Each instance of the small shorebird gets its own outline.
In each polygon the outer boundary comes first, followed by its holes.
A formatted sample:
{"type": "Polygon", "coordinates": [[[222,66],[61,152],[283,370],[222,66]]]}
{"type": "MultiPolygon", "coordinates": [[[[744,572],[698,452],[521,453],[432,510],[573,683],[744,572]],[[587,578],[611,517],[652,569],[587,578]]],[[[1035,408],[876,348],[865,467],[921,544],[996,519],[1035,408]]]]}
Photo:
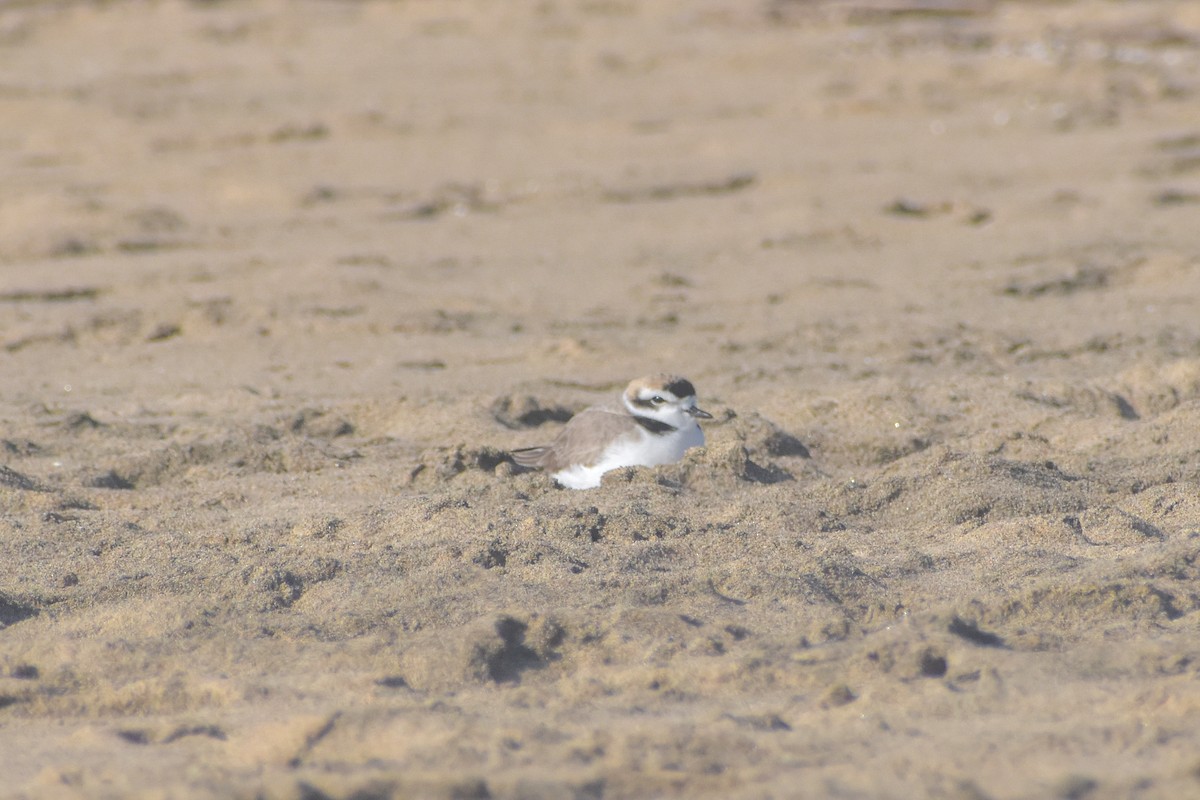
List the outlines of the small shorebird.
{"type": "Polygon", "coordinates": [[[511,454],[517,465],[545,469],[559,483],[567,488],[584,489],[599,486],[603,473],[623,466],[654,466],[678,461],[689,448],[705,445],[705,437],[696,419],[711,419],[712,415],[697,407],[694,387],[688,380],[674,375],[658,374],[633,380],[625,390],[620,402],[590,407],[571,418],[551,445],[514,450],[511,454]]]}

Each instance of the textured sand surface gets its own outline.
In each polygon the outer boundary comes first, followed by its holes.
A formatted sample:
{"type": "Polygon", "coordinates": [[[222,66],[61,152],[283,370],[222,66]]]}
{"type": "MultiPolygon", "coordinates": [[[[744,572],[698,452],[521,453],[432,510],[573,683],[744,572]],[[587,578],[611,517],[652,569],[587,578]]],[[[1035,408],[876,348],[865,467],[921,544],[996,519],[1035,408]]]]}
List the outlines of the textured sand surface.
{"type": "Polygon", "coordinates": [[[672,2],[254,2],[8,2],[0,10],[0,797],[197,798],[1180,798],[1200,796],[1200,12],[1197,2],[672,2]],[[613,396],[631,377],[664,369],[688,375],[709,412],[708,447],[667,468],[613,472],[596,491],[569,492],[506,461],[505,450],[547,442],[570,413],[613,396]]]}

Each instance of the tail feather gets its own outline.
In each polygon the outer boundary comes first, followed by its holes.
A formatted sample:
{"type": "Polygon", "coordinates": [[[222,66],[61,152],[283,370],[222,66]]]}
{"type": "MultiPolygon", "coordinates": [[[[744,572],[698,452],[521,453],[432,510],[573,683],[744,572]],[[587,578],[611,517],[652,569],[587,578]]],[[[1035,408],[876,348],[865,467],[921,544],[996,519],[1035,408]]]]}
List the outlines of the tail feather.
{"type": "Polygon", "coordinates": [[[541,467],[544,458],[549,451],[549,447],[545,446],[523,448],[510,451],[513,461],[519,466],[532,468],[541,467]]]}

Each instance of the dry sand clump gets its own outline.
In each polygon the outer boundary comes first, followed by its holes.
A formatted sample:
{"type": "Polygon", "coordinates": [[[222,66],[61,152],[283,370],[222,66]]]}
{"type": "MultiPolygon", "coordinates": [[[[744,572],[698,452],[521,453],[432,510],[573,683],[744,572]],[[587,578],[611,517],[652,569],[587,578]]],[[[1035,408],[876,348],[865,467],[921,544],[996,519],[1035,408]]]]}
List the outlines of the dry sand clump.
{"type": "Polygon", "coordinates": [[[1200,795],[1200,16],[1194,2],[754,2],[141,3],[15,2],[0,11],[0,362],[0,795],[7,797],[536,798],[715,797],[1177,798],[1200,795]],[[599,489],[573,493],[511,463],[506,451],[547,441],[571,414],[659,368],[686,374],[699,389],[710,444],[670,466],[612,471],[599,489]]]}

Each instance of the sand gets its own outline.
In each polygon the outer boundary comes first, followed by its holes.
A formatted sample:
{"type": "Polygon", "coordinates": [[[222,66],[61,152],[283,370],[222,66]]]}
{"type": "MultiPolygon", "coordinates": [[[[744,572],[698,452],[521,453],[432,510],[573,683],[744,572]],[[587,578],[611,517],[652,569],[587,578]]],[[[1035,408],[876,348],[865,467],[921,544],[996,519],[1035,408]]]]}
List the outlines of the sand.
{"type": "Polygon", "coordinates": [[[273,2],[6,2],[0,18],[0,796],[18,798],[1183,798],[1200,794],[1200,6],[1190,0],[1125,2],[675,2],[273,2]],[[672,466],[611,472],[598,490],[571,492],[506,460],[507,449],[548,442],[572,412],[614,396],[631,377],[666,369],[689,376],[709,412],[708,444],[672,466]]]}

